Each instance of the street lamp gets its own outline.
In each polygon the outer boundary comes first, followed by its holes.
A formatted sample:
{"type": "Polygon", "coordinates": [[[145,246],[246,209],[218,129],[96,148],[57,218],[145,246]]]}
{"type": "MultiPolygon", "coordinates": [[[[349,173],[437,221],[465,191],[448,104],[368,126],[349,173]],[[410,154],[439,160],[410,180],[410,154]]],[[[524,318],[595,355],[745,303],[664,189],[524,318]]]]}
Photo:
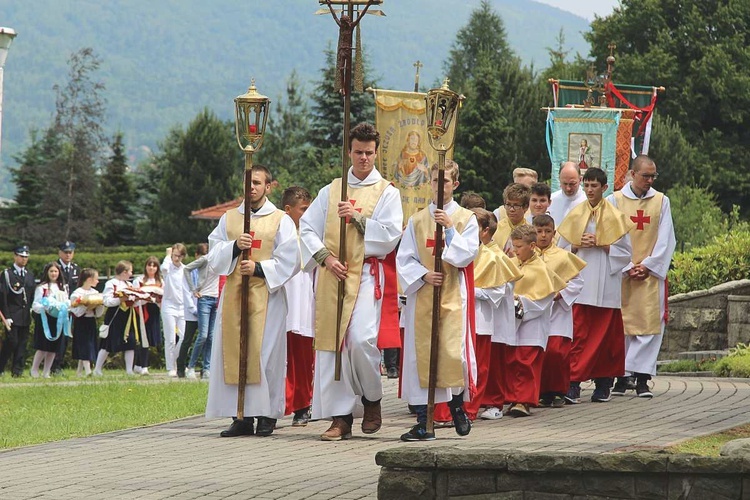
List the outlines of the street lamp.
{"type": "MultiPolygon", "coordinates": [[[[2,138],[2,119],[3,109],[2,105],[3,99],[3,76],[5,61],[12,42],[16,35],[16,33],[13,29],[6,27],[0,27],[0,150],[1,152],[2,138]]],[[[0,154],[0,165],[2,162],[2,158],[0,154]]]]}
{"type": "MultiPolygon", "coordinates": [[[[251,211],[252,159],[253,153],[259,150],[263,141],[270,102],[269,98],[257,92],[253,78],[250,87],[246,93],[235,98],[235,116],[236,136],[239,147],[245,153],[243,233],[250,233],[251,211]]],[[[247,347],[249,339],[250,312],[249,308],[250,290],[250,276],[243,274],[241,286],[240,328],[239,343],[239,363],[237,416],[240,420],[244,418],[244,404],[248,357],[247,347]]],[[[250,250],[244,250],[242,259],[247,261],[250,257],[250,250]]]]}
{"type": "MultiPolygon", "coordinates": [[[[455,138],[458,121],[458,113],[464,97],[449,89],[447,77],[441,88],[429,90],[425,98],[428,136],[430,144],[438,153],[437,208],[442,210],[444,206],[444,192],[445,160],[447,151],[452,148],[455,138]],[[451,129],[454,119],[455,123],[451,129]]],[[[427,432],[434,433],[434,411],[435,391],[437,382],[439,329],[441,296],[441,287],[433,287],[432,327],[431,336],[428,387],[427,422],[427,432]]],[[[435,255],[434,270],[437,274],[442,272],[443,227],[436,223],[435,236],[435,255]]]]}

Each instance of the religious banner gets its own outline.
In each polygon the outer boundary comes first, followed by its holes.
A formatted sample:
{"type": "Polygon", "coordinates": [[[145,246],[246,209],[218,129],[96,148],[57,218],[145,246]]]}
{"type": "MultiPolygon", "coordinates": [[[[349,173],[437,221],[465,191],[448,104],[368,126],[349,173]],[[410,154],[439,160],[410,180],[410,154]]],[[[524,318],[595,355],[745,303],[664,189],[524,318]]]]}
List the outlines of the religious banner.
{"type": "MultiPolygon", "coordinates": [[[[658,91],[664,88],[638,85],[615,84],[607,80],[604,90],[607,107],[632,110],[632,115],[628,117],[631,127],[629,134],[623,131],[623,135],[629,135],[631,139],[630,146],[630,153],[633,158],[638,154],[648,154],[651,132],[652,119],[656,104],[658,91]]],[[[583,81],[554,80],[550,80],[553,94],[553,107],[580,107],[589,94],[589,89],[583,81]]]]}
{"type": "Polygon", "coordinates": [[[430,166],[438,161],[438,153],[429,145],[427,134],[426,106],[424,93],[375,89],[376,127],[380,133],[381,139],[378,157],[378,168],[383,177],[391,181],[400,190],[405,224],[411,215],[428,205],[431,199],[430,166]]]}
{"type": "Polygon", "coordinates": [[[611,194],[615,187],[618,131],[623,110],[608,108],[585,109],[581,108],[553,108],[548,111],[547,124],[547,145],[552,165],[551,178],[553,191],[560,189],[558,175],[560,165],[568,160],[574,162],[580,167],[582,175],[590,167],[600,168],[606,172],[608,180],[608,188],[604,196],[611,194]]]}

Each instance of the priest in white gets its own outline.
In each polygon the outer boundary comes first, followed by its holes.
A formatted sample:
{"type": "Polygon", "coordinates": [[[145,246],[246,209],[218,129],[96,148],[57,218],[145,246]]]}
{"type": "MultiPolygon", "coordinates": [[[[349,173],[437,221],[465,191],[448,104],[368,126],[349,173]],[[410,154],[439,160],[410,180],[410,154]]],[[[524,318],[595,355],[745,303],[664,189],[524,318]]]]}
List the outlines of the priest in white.
{"type": "Polygon", "coordinates": [[[331,426],[320,438],[325,441],[337,441],[350,438],[354,414],[363,411],[362,431],[367,434],[377,432],[381,425],[380,401],[383,393],[380,371],[380,351],[377,346],[382,300],[385,284],[382,260],[397,246],[402,232],[403,218],[399,191],[383,178],[374,167],[380,135],[372,124],[362,123],[353,128],[350,134],[349,152],[352,165],[346,176],[348,202],[340,201],[341,179],[336,179],[322,189],[300,220],[300,236],[304,271],[315,270],[315,343],[316,353],[312,413],[312,419],[333,418],[331,426]],[[336,344],[337,310],[337,289],[339,281],[344,281],[345,292],[338,346],[336,344]],[[343,217],[346,222],[347,255],[338,257],[340,221],[343,217]],[[335,381],[336,349],[341,349],[341,380],[335,381]]]}
{"type": "Polygon", "coordinates": [[[286,336],[287,299],[283,286],[300,270],[300,256],[296,227],[291,218],[278,209],[266,197],[271,188],[271,173],[264,167],[256,164],[252,170],[251,209],[251,233],[243,233],[244,204],[227,212],[209,237],[208,264],[213,272],[227,277],[217,315],[211,362],[212,374],[210,378],[206,414],[207,418],[236,416],[238,399],[239,318],[242,275],[250,275],[250,329],[247,384],[245,388],[244,409],[245,420],[234,420],[230,428],[221,433],[222,438],[253,434],[264,436],[272,434],[276,420],[284,416],[285,404],[286,336]],[[250,249],[250,260],[239,261],[244,249],[250,249]],[[258,419],[257,430],[253,429],[253,417],[258,419]]]}
{"type": "Polygon", "coordinates": [[[570,210],[582,202],[586,201],[586,196],[580,186],[581,182],[580,168],[575,162],[566,162],[561,165],[558,177],[561,189],[552,193],[549,208],[549,213],[553,219],[557,228],[560,225],[570,210]]]}
{"type": "MultiPolygon", "coordinates": [[[[636,377],[636,392],[639,397],[649,398],[653,396],[647,383],[656,373],[656,364],[666,323],[666,305],[668,297],[666,279],[676,242],[669,198],[651,186],[658,175],[654,161],[645,155],[640,155],[633,162],[631,168],[632,180],[619,191],[607,198],[611,203],[629,217],[634,225],[630,232],[633,248],[632,261],[623,269],[622,296],[622,310],[625,335],[625,375],[636,377]]],[[[612,393],[616,395],[624,395],[629,388],[627,380],[619,378],[612,393]]]]}

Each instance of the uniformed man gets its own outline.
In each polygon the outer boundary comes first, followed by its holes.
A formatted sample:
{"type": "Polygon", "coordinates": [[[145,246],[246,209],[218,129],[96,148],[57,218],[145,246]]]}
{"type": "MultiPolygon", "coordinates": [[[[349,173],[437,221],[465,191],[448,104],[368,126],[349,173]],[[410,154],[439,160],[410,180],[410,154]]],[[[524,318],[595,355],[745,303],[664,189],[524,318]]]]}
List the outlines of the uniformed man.
{"type": "Polygon", "coordinates": [[[34,298],[35,284],[34,276],[26,267],[30,252],[28,246],[22,245],[14,248],[14,264],[0,273],[0,308],[3,314],[3,320],[6,332],[0,353],[0,375],[2,375],[9,359],[11,360],[11,372],[14,377],[21,377],[25,366],[26,349],[31,323],[31,306],[34,298]]]}
{"type": "MultiPolygon", "coordinates": [[[[58,261],[64,280],[65,286],[68,296],[78,287],[80,268],[73,260],[76,246],[74,242],[70,241],[66,241],[59,245],[58,257],[58,261]]],[[[67,337],[63,335],[52,366],[52,374],[58,374],[62,372],[64,357],[68,344],[67,337]]]]}

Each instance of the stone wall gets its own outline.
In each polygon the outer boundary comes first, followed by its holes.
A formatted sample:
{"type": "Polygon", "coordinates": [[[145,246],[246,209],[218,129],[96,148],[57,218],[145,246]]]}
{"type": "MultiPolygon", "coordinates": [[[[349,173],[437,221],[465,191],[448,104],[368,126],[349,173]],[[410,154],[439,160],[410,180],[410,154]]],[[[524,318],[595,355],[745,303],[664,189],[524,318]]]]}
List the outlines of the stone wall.
{"type": "Polygon", "coordinates": [[[662,452],[641,452],[610,454],[551,454],[512,452],[493,450],[460,450],[455,448],[427,447],[401,448],[378,452],[375,462],[382,467],[378,485],[378,499],[546,499],[551,500],[574,499],[601,500],[606,499],[661,499],[706,500],[750,499],[750,459],[725,457],[711,458],[691,455],[672,455],[662,452]]]}
{"type": "Polygon", "coordinates": [[[713,287],[709,289],[674,295],[669,298],[669,318],[660,353],[660,359],[675,359],[678,353],[688,351],[705,351],[726,349],[735,345],[737,341],[744,342],[750,341],[750,297],[750,280],[738,280],[713,287]]]}

